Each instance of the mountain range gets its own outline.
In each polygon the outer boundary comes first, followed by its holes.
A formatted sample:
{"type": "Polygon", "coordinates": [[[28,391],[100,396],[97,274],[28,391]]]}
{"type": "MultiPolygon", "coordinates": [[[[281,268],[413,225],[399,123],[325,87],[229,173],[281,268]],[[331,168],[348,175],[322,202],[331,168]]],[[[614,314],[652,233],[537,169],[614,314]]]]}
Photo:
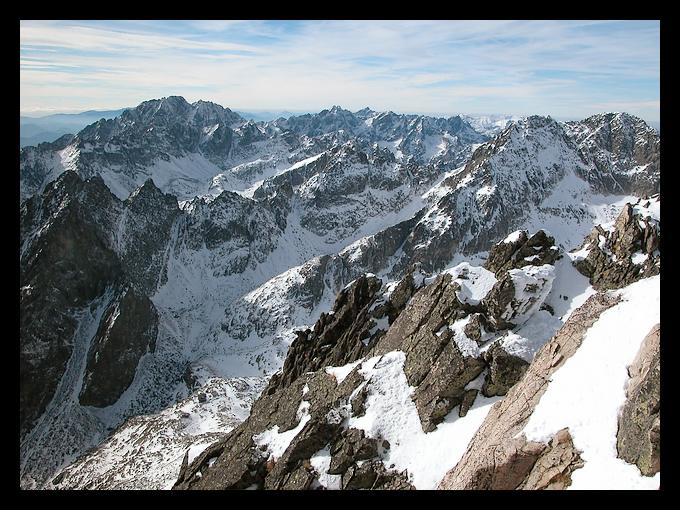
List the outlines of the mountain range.
{"type": "Polygon", "coordinates": [[[623,339],[621,351],[598,374],[603,381],[621,381],[621,370],[649,343],[633,395],[598,395],[638,413],[655,396],[654,328],[658,322],[660,210],[660,137],[645,121],[624,113],[605,113],[566,123],[542,116],[507,118],[433,117],[331,107],[318,113],[256,122],[220,105],[173,96],[144,102],[113,117],[98,119],[74,134],[20,149],[20,259],[21,485],[25,488],[558,488],[583,485],[592,475],[613,469],[612,485],[658,486],[658,402],[639,427],[609,425],[619,408],[597,410],[609,429],[588,429],[578,417],[559,414],[552,403],[576,386],[568,371],[610,351],[580,354],[613,326],[623,339]],[[614,442],[614,455],[600,453],[595,437],[614,442]],[[504,462],[495,460],[487,445],[496,444],[504,462]],[[525,429],[524,444],[515,439],[525,429]]]}

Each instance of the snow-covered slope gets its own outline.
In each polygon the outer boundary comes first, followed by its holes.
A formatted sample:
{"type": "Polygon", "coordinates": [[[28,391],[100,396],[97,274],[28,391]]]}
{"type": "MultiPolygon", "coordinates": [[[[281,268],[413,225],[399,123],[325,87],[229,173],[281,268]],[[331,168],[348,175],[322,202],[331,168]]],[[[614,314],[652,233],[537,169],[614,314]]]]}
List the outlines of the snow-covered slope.
{"type": "MultiPolygon", "coordinates": [[[[338,292],[365,273],[375,273],[389,290],[411,271],[430,281],[441,272],[452,275],[466,291],[473,307],[483,296],[457,277],[464,273],[493,285],[478,266],[492,246],[515,229],[548,230],[561,250],[575,249],[594,225],[614,220],[626,201],[636,201],[628,188],[595,188],[583,177],[600,169],[585,158],[568,130],[549,118],[533,117],[512,123],[489,143],[460,118],[440,119],[363,111],[353,113],[337,108],[317,114],[266,123],[245,122],[226,109],[202,101],[189,105],[179,97],[147,102],[116,119],[96,124],[55,146],[22,151],[22,249],[22,264],[31,268],[22,279],[22,297],[39,296],[47,274],[69,281],[71,269],[42,262],[46,252],[59,259],[60,233],[88,231],[111,260],[107,291],[93,284],[92,295],[77,310],[68,308],[64,340],[64,366],[54,368],[58,382],[45,416],[22,442],[22,484],[40,486],[87,449],[100,443],[117,427],[122,426],[101,448],[94,450],[63,478],[64,486],[133,487],[145,463],[138,455],[155,434],[164,439],[158,487],[174,477],[192,435],[177,424],[173,410],[194,398],[202,383],[228,389],[245,377],[254,381],[236,393],[225,390],[220,406],[200,406],[206,434],[221,433],[244,417],[239,404],[254,401],[264,381],[281,367],[297,331],[313,327],[331,308],[338,292]],[[79,404],[83,375],[97,355],[92,339],[119,293],[117,277],[127,281],[151,302],[158,319],[154,349],[134,362],[134,379],[113,404],[100,408],[79,404]],[[155,430],[123,455],[112,454],[131,432],[128,418],[143,415],[144,430],[155,430]],[[128,466],[122,478],[111,477],[116,465],[128,466]],[[61,443],[54,438],[60,428],[71,431],[61,443]],[[68,167],[81,176],[97,175],[83,183],[68,167]],[[161,191],[176,194],[179,202],[161,191]]],[[[593,289],[565,258],[542,272],[520,271],[513,278],[516,285],[539,285],[545,293],[501,320],[522,319],[501,343],[507,351],[527,361],[593,289]],[[539,309],[540,302],[550,306],[555,314],[539,309]]],[[[86,260],[85,247],[76,242],[73,259],[86,260]]],[[[27,360],[41,346],[26,347],[27,360]]],[[[40,321],[52,312],[39,309],[40,321]]],[[[375,335],[382,323],[369,328],[375,335]]],[[[460,322],[452,333],[468,326],[460,322]]]]}
{"type": "Polygon", "coordinates": [[[603,312],[587,333],[580,348],[553,376],[547,391],[542,397],[523,431],[528,440],[545,442],[561,429],[568,428],[585,466],[573,473],[571,489],[625,489],[658,489],[660,473],[650,477],[643,476],[637,467],[618,457],[616,443],[619,413],[626,400],[625,389],[629,376],[627,368],[633,361],[646,335],[660,320],[660,276],[655,276],[637,282],[613,293],[622,298],[620,303],[603,312]]]}
{"type": "Polygon", "coordinates": [[[447,119],[389,114],[389,121],[375,111],[366,119],[338,107],[315,114],[257,123],[245,120],[227,108],[205,101],[190,104],[181,97],[173,96],[157,100],[146,101],[112,119],[99,121],[85,128],[74,137],[61,139],[54,143],[21,149],[21,201],[40,191],[63,171],[74,170],[85,179],[99,174],[114,194],[122,200],[149,178],[164,192],[171,192],[183,201],[205,193],[214,196],[225,190],[250,193],[261,181],[285,171],[299,161],[318,156],[325,151],[354,139],[366,151],[387,145],[397,152],[401,162],[438,165],[459,164],[469,155],[472,145],[488,139],[458,117],[447,119]]]}
{"type": "MultiPolygon", "coordinates": [[[[553,239],[537,232],[533,237],[513,232],[492,249],[486,269],[463,262],[435,277],[425,278],[396,318],[380,319],[383,303],[392,299],[394,284],[381,285],[382,298],[361,297],[362,279],[355,280],[339,295],[332,312],[294,342],[281,375],[274,376],[247,419],[231,437],[222,439],[180,473],[177,488],[330,488],[436,488],[446,473],[458,465],[491,409],[524,374],[535,356],[572,318],[596,291],[571,263],[578,255],[559,255],[553,239]],[[345,365],[320,364],[316,361],[326,347],[328,359],[347,359],[345,365]],[[342,326],[346,307],[358,307],[355,322],[342,326]],[[363,327],[367,311],[385,332],[376,336],[370,318],[363,327]],[[495,264],[506,260],[512,264],[504,270],[495,264]],[[522,258],[515,255],[534,251],[535,255],[522,258]],[[242,466],[241,454],[252,460],[242,466]],[[255,446],[246,443],[251,436],[255,446]]],[[[582,476],[577,470],[570,481],[577,487],[592,469],[600,476],[615,476],[611,483],[656,488],[659,478],[645,478],[633,467],[616,458],[617,410],[625,400],[626,364],[630,364],[647,330],[658,321],[658,277],[651,277],[615,293],[624,297],[624,304],[613,306],[590,328],[580,350],[555,374],[568,374],[548,381],[548,391],[539,403],[527,429],[528,440],[545,442],[569,423],[574,446],[579,449],[580,466],[589,465],[582,476]],[[595,365],[602,392],[618,394],[607,407],[601,406],[594,413],[584,406],[577,415],[562,404],[561,392],[569,392],[574,373],[589,395],[571,394],[568,399],[584,399],[596,406],[603,393],[595,393],[589,379],[583,377],[583,363],[595,365]],[[611,345],[589,340],[591,336],[606,335],[620,327],[626,328],[627,347],[611,362],[601,363],[611,345]],[[604,462],[617,464],[617,471],[603,470],[604,462]],[[610,326],[625,315],[624,325],[610,326]],[[556,401],[560,412],[550,410],[556,401]]]]}

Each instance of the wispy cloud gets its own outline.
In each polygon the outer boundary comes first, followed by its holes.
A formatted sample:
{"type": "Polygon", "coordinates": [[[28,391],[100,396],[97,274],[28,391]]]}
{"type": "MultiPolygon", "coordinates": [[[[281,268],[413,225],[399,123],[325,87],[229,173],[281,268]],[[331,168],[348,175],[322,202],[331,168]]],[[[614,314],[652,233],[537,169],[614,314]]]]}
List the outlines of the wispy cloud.
{"type": "Polygon", "coordinates": [[[235,108],[318,110],[336,103],[355,110],[364,106],[397,111],[544,114],[575,118],[606,109],[626,110],[651,120],[659,119],[659,22],[553,21],[198,21],[171,21],[49,22],[27,21],[21,23],[21,105],[23,110],[53,109],[56,102],[66,109],[115,108],[170,94],[184,95],[188,100],[207,99],[235,108]]]}

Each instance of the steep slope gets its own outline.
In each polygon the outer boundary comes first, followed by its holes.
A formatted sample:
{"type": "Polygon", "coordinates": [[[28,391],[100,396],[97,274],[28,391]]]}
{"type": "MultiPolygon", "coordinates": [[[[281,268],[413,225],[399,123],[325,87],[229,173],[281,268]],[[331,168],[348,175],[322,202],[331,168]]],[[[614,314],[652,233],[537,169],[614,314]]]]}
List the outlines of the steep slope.
{"type": "Polygon", "coordinates": [[[162,99],[146,101],[112,119],[102,119],[86,127],[71,139],[21,150],[21,201],[40,191],[63,171],[73,170],[85,179],[99,174],[117,198],[123,199],[150,177],[161,190],[185,200],[201,194],[217,195],[224,190],[250,192],[253,187],[299,162],[355,139],[367,150],[387,144],[393,147],[393,140],[403,141],[398,150],[407,163],[447,165],[461,163],[469,155],[471,144],[487,140],[461,118],[437,119],[420,116],[398,116],[398,129],[369,129],[366,120],[338,107],[315,114],[257,123],[245,120],[227,108],[205,101],[190,104],[181,97],[173,96],[162,99]]]}
{"type": "Polygon", "coordinates": [[[590,165],[590,169],[582,174],[596,190],[613,193],[628,193],[641,196],[659,193],[660,143],[658,132],[637,117],[624,113],[608,113],[595,115],[579,122],[566,122],[565,128],[577,143],[582,156],[590,165]]]}
{"type": "Polygon", "coordinates": [[[456,466],[440,485],[446,488],[564,488],[573,482],[588,483],[611,476],[608,485],[655,487],[659,478],[647,479],[603,446],[616,444],[617,410],[624,400],[625,365],[631,361],[650,326],[658,322],[658,276],[641,280],[619,292],[601,294],[588,287],[578,297],[586,303],[557,318],[551,308],[574,277],[554,267],[560,251],[543,231],[530,236],[520,231],[493,247],[485,269],[463,263],[434,278],[418,279],[410,275],[394,288],[386,287],[374,276],[361,276],[340,293],[330,314],[322,316],[313,329],[298,333],[281,372],[272,377],[248,419],[181,469],[176,489],[390,489],[435,488],[447,470],[456,466]],[[622,333],[624,347],[613,356],[606,353],[621,339],[609,333],[614,329],[622,333]],[[583,373],[593,374],[602,393],[595,392],[583,373]],[[529,439],[516,439],[523,426],[529,439]],[[564,406],[565,397],[575,405],[564,406]],[[584,372],[583,363],[594,367],[584,372]]]}
{"type": "MultiPolygon", "coordinates": [[[[282,373],[274,375],[259,400],[255,402],[249,418],[229,435],[209,447],[180,473],[178,488],[312,488],[316,486],[351,488],[432,488],[447,469],[447,459],[414,456],[416,450],[436,449],[434,445],[474,431],[469,425],[483,418],[480,408],[490,404],[519,378],[528,362],[504,350],[504,340],[512,323],[499,328],[492,325],[498,310],[509,306],[512,312],[508,317],[520,326],[533,317],[550,293],[555,268],[549,264],[534,265],[499,272],[500,279],[523,282],[533,274],[550,275],[531,289],[509,295],[490,271],[464,263],[433,279],[409,275],[396,286],[386,286],[374,276],[361,276],[339,294],[330,315],[323,314],[312,330],[300,332],[290,348],[282,373]],[[446,418],[456,407],[461,420],[446,418]]],[[[557,253],[551,239],[540,234],[522,242],[541,247],[537,261],[555,260],[557,253]]]]}
{"type": "MultiPolygon", "coordinates": [[[[537,354],[523,378],[509,393],[503,402],[493,407],[457,464],[441,482],[440,489],[531,489],[542,488],[612,489],[659,488],[659,394],[658,325],[660,308],[659,277],[631,272],[622,264],[616,270],[629,278],[610,279],[608,289],[624,288],[596,293],[574,312],[564,326],[537,354]]],[[[619,253],[636,250],[635,228],[626,220],[631,214],[632,207],[626,206],[616,223],[620,228],[628,224],[628,235],[618,236],[615,248],[619,253]]],[[[659,236],[658,208],[654,208],[655,225],[648,227],[659,236]]],[[[645,217],[648,209],[635,214],[636,223],[645,217]]],[[[571,258],[577,263],[580,259],[577,251],[571,258]]]]}
{"type": "MultiPolygon", "coordinates": [[[[354,331],[376,339],[422,281],[446,269],[460,284],[466,272],[476,280],[484,273],[475,266],[459,266],[465,252],[475,264],[514,227],[534,232],[547,223],[551,232],[528,243],[529,234],[510,236],[505,244],[524,255],[484,281],[501,283],[484,307],[497,310],[484,322],[478,312],[470,314],[470,323],[513,332],[504,336],[502,349],[490,348],[476,355],[491,374],[483,386],[490,396],[507,391],[501,375],[519,374],[537,347],[584,299],[587,282],[566,259],[535,258],[532,250],[551,238],[556,249],[572,249],[595,224],[614,219],[627,197],[595,195],[574,168],[584,163],[561,126],[550,119],[530,118],[478,148],[471,163],[455,170],[453,164],[402,162],[389,149],[333,130],[316,137],[285,131],[271,125],[247,123],[234,127],[236,139],[270,152],[269,140],[293,140],[293,164],[288,147],[267,163],[230,168],[221,179],[212,179],[207,195],[181,201],[162,193],[152,178],[120,201],[97,176],[84,182],[68,171],[22,206],[22,266],[53,252],[66,235],[72,266],[88,258],[95,237],[106,254],[95,261],[116,268],[97,282],[114,282],[104,289],[98,287],[79,304],[88,312],[71,311],[67,301],[55,301],[51,309],[38,303],[32,325],[67,314],[71,329],[52,329],[60,339],[48,343],[63,350],[45,372],[53,379],[32,412],[37,416],[53,395],[50,410],[22,446],[22,470],[26,485],[43,483],[90,446],[95,446],[130,416],[149,413],[147,430],[178,429],[179,433],[162,435],[166,459],[179,459],[193,437],[162,411],[207,384],[226,389],[241,377],[265,378],[282,368],[290,345],[300,334],[314,344],[319,332],[295,333],[319,324],[332,324],[327,315],[338,292],[365,273],[375,273],[383,282],[378,300],[384,315],[354,331]],[[96,374],[97,357],[128,351],[134,354],[115,387],[102,390],[96,374]],[[503,314],[504,299],[513,299],[520,284],[545,289],[537,298],[556,313],[536,309],[530,300],[508,316],[503,314]],[[149,327],[125,318],[145,309],[149,327]],[[74,208],[81,212],[58,229],[60,215],[74,208]],[[563,296],[549,290],[552,277],[563,282],[563,296]],[[87,404],[93,393],[99,406],[82,406],[78,399],[83,387],[87,404]],[[55,429],[70,430],[63,444],[54,443],[55,429]],[[533,259],[555,269],[524,270],[533,259]],[[126,324],[133,342],[126,344],[117,328],[126,324]],[[66,181],[90,190],[80,195],[71,193],[66,181]],[[225,189],[234,175],[241,180],[235,192],[225,189]],[[521,199],[538,201],[538,207],[518,208],[521,199]],[[480,236],[480,226],[488,218],[493,229],[480,236]],[[512,182],[518,168],[526,169],[526,177],[512,182]],[[459,215],[453,205],[460,202],[469,205],[459,215]],[[127,311],[117,325],[112,320],[120,310],[127,311]],[[63,201],[49,198],[62,187],[63,201]],[[412,273],[414,284],[398,283],[412,273]],[[401,295],[396,306],[388,297],[401,295]],[[517,317],[528,320],[521,325],[512,321],[517,317]]],[[[136,456],[154,437],[150,433],[124,456],[110,455],[131,429],[124,425],[106,444],[73,466],[88,466],[63,478],[63,486],[133,486],[144,461],[136,456]],[[117,462],[129,466],[123,479],[112,477],[117,462]]],[[[254,400],[265,381],[253,379],[243,391],[225,392],[218,406],[195,405],[190,414],[208,425],[201,431],[214,439],[244,418],[241,403],[254,400]]],[[[365,110],[331,127],[343,130],[347,120],[359,132],[371,132],[365,121],[381,116],[365,110]]],[[[155,124],[170,124],[170,116],[147,109],[146,114],[155,124]]],[[[180,467],[170,461],[159,476],[165,485],[180,467]]],[[[323,356],[311,369],[348,360],[323,356]]],[[[190,115],[206,106],[180,106],[178,115],[190,115]]],[[[34,285],[22,279],[22,294],[44,285],[39,278],[34,285]]],[[[474,338],[489,339],[471,325],[466,328],[474,338]]],[[[385,126],[374,131],[384,138],[391,136],[385,119],[385,126]]],[[[40,357],[48,348],[37,343],[25,352],[40,351],[40,357]]],[[[43,262],[40,278],[47,278],[48,261],[43,262]]],[[[417,131],[429,124],[405,122],[417,131]]],[[[365,346],[351,353],[365,357],[365,346]]],[[[430,398],[432,408],[447,409],[430,398]]]]}

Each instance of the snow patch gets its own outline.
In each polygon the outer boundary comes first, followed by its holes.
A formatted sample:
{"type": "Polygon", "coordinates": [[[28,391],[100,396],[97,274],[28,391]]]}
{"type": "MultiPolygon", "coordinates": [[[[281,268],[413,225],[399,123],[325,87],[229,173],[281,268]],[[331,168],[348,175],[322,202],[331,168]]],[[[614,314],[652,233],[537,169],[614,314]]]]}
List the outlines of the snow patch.
{"type": "Polygon", "coordinates": [[[368,437],[388,440],[390,444],[383,461],[386,466],[393,466],[398,471],[408,470],[411,481],[417,489],[434,489],[447,471],[454,467],[465,451],[469,442],[483,421],[494,402],[499,401],[499,397],[487,398],[480,395],[464,419],[458,418],[457,409],[453,410],[435,430],[427,434],[423,432],[416,408],[411,398],[414,390],[408,383],[403,371],[405,355],[402,351],[394,351],[382,356],[376,356],[364,362],[360,371],[367,381],[366,386],[368,393],[365,406],[365,416],[349,418],[347,426],[364,430],[368,437]]]}
{"type": "Polygon", "coordinates": [[[642,341],[654,325],[660,322],[660,277],[656,276],[638,282],[613,293],[621,296],[623,301],[602,313],[599,319],[587,332],[580,348],[553,374],[549,386],[524,429],[527,440],[546,442],[559,430],[568,426],[575,447],[581,451],[584,467],[573,472],[571,489],[657,489],[659,485],[659,473],[652,477],[643,476],[635,465],[629,464],[617,457],[616,440],[619,411],[625,402],[625,387],[629,379],[627,368],[637,355],[642,341]]]}

